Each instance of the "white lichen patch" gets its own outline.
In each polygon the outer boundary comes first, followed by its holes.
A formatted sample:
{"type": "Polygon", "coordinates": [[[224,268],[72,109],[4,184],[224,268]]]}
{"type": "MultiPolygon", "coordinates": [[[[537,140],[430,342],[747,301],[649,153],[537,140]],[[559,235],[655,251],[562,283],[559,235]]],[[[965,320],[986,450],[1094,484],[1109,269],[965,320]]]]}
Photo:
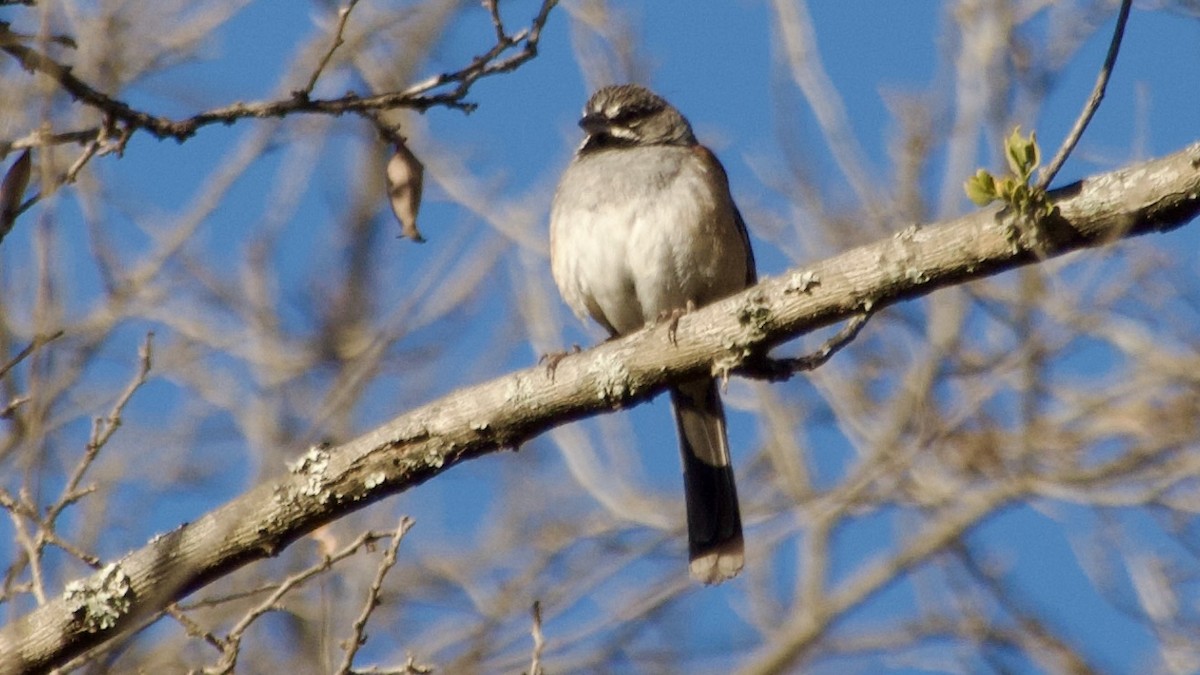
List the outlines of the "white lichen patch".
{"type": "Polygon", "coordinates": [[[615,402],[632,391],[630,374],[623,364],[612,355],[602,354],[591,363],[588,372],[596,386],[598,395],[601,400],[607,402],[615,402]]]}
{"type": "Polygon", "coordinates": [[[128,575],[115,563],[110,563],[87,579],[73,581],[67,584],[64,591],[64,599],[72,613],[79,618],[87,632],[94,633],[111,629],[116,626],[118,619],[127,614],[131,606],[132,591],[128,575]]]}
{"type": "Polygon", "coordinates": [[[322,446],[313,446],[302,456],[294,462],[287,463],[288,469],[292,474],[306,476],[307,480],[301,491],[305,496],[319,496],[326,481],[325,473],[330,463],[330,453],[322,446]]]}
{"type": "Polygon", "coordinates": [[[434,450],[430,450],[426,456],[426,465],[435,469],[440,469],[444,464],[446,459],[445,455],[434,450]]]}
{"type": "Polygon", "coordinates": [[[754,340],[766,333],[773,316],[773,312],[766,300],[761,294],[756,293],[749,296],[736,310],[739,323],[749,328],[754,340]]]}
{"type": "Polygon", "coordinates": [[[741,365],[748,353],[744,351],[737,352],[730,351],[725,353],[714,361],[711,368],[711,374],[716,378],[721,380],[723,384],[727,384],[730,372],[741,365]]]}
{"type": "Polygon", "coordinates": [[[504,396],[505,402],[514,405],[526,405],[526,402],[533,398],[535,394],[538,390],[533,383],[531,378],[518,375],[509,379],[505,389],[504,396]]]}
{"type": "Polygon", "coordinates": [[[784,293],[806,293],[816,286],[820,284],[820,280],[819,275],[809,269],[791,274],[784,288],[784,293]]]}

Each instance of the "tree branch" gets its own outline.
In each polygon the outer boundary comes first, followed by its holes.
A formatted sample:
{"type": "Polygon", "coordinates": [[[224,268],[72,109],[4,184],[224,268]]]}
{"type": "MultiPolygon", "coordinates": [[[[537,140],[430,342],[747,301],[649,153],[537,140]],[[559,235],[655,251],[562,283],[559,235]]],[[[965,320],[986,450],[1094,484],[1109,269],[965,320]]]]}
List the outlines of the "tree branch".
{"type": "MultiPolygon", "coordinates": [[[[499,34],[495,44],[460,70],[439,74],[400,91],[369,95],[350,93],[331,99],[310,99],[306,88],[297,91],[288,99],[251,103],[237,103],[203,112],[181,120],[174,120],[137,109],[118,99],[101,92],[74,75],[71,68],[22,43],[21,36],[11,33],[6,22],[0,22],[0,49],[13,57],[27,70],[47,76],[73,98],[104,113],[131,131],[141,129],[161,139],[187,140],[203,127],[214,124],[231,124],[246,118],[283,117],[290,114],[309,113],[336,115],[408,107],[422,112],[437,105],[471,111],[476,105],[465,100],[471,86],[477,79],[514,70],[537,55],[542,30],[558,0],[544,0],[529,26],[513,34],[499,34]]],[[[68,140],[93,137],[95,132],[77,131],[62,137],[68,140]]],[[[8,149],[22,146],[8,144],[8,149]]]]}
{"type": "Polygon", "coordinates": [[[1131,8],[1132,0],[1123,0],[1119,11],[1115,28],[1106,56],[1090,96],[1068,135],[1051,161],[1040,173],[1037,183],[1038,187],[1045,189],[1053,179],[1077,144],[1098,108],[1104,96],[1109,79],[1115,65],[1126,24],[1131,8]]]}
{"type": "MultiPolygon", "coordinates": [[[[259,486],[191,523],[154,539],[82,583],[68,596],[60,596],[0,630],[0,673],[49,669],[96,645],[132,630],[171,602],[252,561],[269,556],[324,523],[426,481],[462,461],[518,445],[565,422],[647,399],[670,383],[702,373],[735,369],[744,361],[810,330],[946,287],[1039,261],[1042,253],[1053,256],[1139,234],[1173,229],[1200,214],[1200,147],[1198,143],[1172,155],[1097,176],[1049,193],[1059,211],[1039,226],[1036,243],[1008,213],[991,210],[924,227],[915,226],[886,239],[765,281],[735,296],[681,317],[672,343],[663,324],[560,360],[552,381],[544,367],[533,367],[457,392],[401,416],[339,447],[315,446],[290,467],[290,474],[259,486]]],[[[801,637],[782,651],[790,654],[801,637]]],[[[873,590],[871,577],[862,582],[873,590]]]]}

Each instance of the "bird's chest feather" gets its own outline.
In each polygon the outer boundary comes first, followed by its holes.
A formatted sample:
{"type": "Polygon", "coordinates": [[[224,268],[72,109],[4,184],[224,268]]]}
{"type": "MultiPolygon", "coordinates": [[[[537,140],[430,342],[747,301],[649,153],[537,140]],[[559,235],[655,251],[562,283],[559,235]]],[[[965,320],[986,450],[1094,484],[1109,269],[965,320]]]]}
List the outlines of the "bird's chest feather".
{"type": "Polygon", "coordinates": [[[553,269],[556,281],[570,305],[580,314],[590,314],[612,331],[625,334],[690,301],[701,304],[735,289],[738,273],[729,271],[740,265],[744,275],[745,256],[729,259],[728,240],[738,241],[730,197],[722,176],[715,176],[690,148],[652,147],[598,153],[576,160],[563,176],[552,211],[553,269]]]}

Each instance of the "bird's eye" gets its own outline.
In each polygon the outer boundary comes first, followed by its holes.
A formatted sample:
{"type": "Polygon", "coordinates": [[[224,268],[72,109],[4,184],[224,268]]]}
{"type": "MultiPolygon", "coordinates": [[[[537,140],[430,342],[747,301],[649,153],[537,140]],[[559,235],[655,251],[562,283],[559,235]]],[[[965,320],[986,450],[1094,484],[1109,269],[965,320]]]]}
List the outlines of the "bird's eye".
{"type": "Polygon", "coordinates": [[[611,121],[617,124],[625,126],[630,126],[650,116],[654,112],[650,107],[636,105],[620,108],[610,117],[611,121]]]}
{"type": "Polygon", "coordinates": [[[626,109],[622,109],[615,114],[610,118],[612,122],[623,126],[627,125],[636,118],[636,116],[633,111],[626,109]]]}

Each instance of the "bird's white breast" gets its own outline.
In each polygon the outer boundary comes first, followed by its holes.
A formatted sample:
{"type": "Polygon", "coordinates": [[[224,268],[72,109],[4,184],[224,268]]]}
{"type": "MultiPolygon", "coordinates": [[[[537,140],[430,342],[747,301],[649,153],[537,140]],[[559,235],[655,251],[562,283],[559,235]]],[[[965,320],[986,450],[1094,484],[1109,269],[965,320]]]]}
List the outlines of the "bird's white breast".
{"type": "Polygon", "coordinates": [[[699,306],[745,287],[747,256],[723,173],[707,163],[695,149],[671,146],[610,149],[578,156],[562,176],[551,212],[552,264],[553,276],[568,304],[580,315],[588,314],[615,333],[628,333],[691,301],[699,306]]]}

